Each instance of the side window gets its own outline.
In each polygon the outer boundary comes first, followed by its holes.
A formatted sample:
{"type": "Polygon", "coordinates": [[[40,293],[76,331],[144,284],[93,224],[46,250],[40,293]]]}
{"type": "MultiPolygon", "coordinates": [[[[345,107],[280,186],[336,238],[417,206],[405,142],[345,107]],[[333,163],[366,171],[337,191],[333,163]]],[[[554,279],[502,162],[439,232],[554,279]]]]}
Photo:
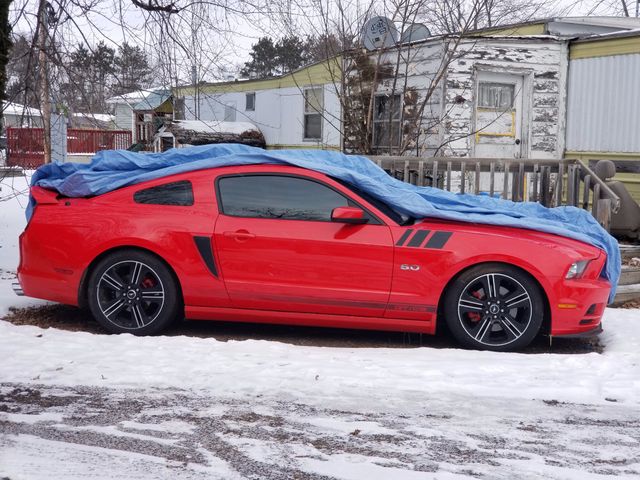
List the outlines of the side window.
{"type": "Polygon", "coordinates": [[[295,177],[271,175],[250,175],[244,176],[222,177],[218,182],[218,190],[222,211],[225,215],[242,217],[318,221],[331,221],[331,212],[336,207],[353,205],[348,198],[328,187],[315,181],[295,177]]]}
{"type": "Polygon", "coordinates": [[[141,204],[170,205],[173,206],[191,206],[194,202],[193,192],[191,182],[187,181],[178,181],[140,190],[134,193],[134,202],[141,204]]]}
{"type": "Polygon", "coordinates": [[[478,107],[500,110],[507,110],[512,108],[513,106],[515,94],[515,85],[511,84],[507,84],[490,82],[480,82],[478,89],[478,107]]]}
{"type": "Polygon", "coordinates": [[[255,100],[256,96],[255,92],[250,92],[252,93],[246,93],[245,102],[245,110],[248,111],[255,111],[255,100]]]}
{"type": "Polygon", "coordinates": [[[322,115],[324,108],[324,92],[322,86],[304,89],[304,139],[309,140],[322,140],[322,115]]]}
{"type": "Polygon", "coordinates": [[[394,95],[376,95],[374,105],[373,132],[373,142],[375,147],[399,147],[401,144],[401,126],[402,98],[400,94],[394,95]]]}

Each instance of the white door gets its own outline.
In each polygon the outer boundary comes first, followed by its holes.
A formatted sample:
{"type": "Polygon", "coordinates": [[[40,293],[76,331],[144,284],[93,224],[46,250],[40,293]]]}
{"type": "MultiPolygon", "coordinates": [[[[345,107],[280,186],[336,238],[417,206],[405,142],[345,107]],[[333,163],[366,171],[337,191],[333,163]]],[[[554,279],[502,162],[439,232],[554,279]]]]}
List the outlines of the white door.
{"type": "Polygon", "coordinates": [[[477,78],[476,93],[474,140],[474,156],[484,158],[519,158],[523,157],[522,131],[523,89],[524,79],[522,75],[518,75],[488,72],[480,72],[477,78]]]}

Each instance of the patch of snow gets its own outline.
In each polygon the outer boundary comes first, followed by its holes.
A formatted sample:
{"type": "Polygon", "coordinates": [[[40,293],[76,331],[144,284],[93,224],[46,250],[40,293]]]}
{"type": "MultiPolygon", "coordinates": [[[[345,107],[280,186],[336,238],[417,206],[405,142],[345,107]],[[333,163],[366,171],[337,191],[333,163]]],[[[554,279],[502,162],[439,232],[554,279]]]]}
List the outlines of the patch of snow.
{"type": "Polygon", "coordinates": [[[40,117],[42,113],[38,109],[26,106],[21,104],[9,102],[2,102],[2,115],[20,116],[31,117],[40,117]]]}
{"type": "Polygon", "coordinates": [[[206,390],[221,396],[277,396],[283,400],[300,398],[319,404],[327,402],[361,408],[376,407],[389,392],[393,392],[394,401],[412,404],[419,395],[443,393],[491,397],[497,395],[503,398],[550,399],[572,402],[604,403],[608,397],[635,405],[640,404],[640,320],[637,310],[609,310],[605,312],[604,326],[610,333],[604,335],[605,352],[579,355],[494,353],[451,349],[353,349],[298,346],[255,340],[222,342],[209,338],[171,337],[137,337],[127,334],[106,336],[0,323],[0,346],[4,359],[0,366],[0,378],[8,382],[28,382],[37,377],[39,383],[51,385],[85,385],[124,388],[176,388],[206,390]],[[180,356],[167,354],[178,351],[180,356]]]}
{"type": "Polygon", "coordinates": [[[249,122],[210,121],[196,120],[180,120],[174,122],[174,128],[177,127],[182,130],[187,130],[204,133],[220,133],[237,134],[239,135],[248,131],[260,131],[257,126],[249,122]]]}
{"type": "Polygon", "coordinates": [[[11,413],[0,412],[0,420],[18,423],[33,424],[44,422],[61,422],[64,416],[62,413],[46,412],[35,414],[11,413]]]}
{"type": "Polygon", "coordinates": [[[184,465],[180,462],[169,461],[164,458],[130,452],[113,448],[103,448],[45,439],[30,435],[19,435],[10,437],[0,437],[0,475],[16,480],[82,479],[101,480],[143,480],[165,478],[178,478],[186,480],[228,480],[239,478],[234,473],[225,468],[225,463],[219,459],[209,467],[198,465],[184,465]]]}
{"type": "Polygon", "coordinates": [[[115,120],[115,115],[108,114],[94,113],[73,113],[73,117],[84,118],[106,122],[110,122],[115,120]]]}

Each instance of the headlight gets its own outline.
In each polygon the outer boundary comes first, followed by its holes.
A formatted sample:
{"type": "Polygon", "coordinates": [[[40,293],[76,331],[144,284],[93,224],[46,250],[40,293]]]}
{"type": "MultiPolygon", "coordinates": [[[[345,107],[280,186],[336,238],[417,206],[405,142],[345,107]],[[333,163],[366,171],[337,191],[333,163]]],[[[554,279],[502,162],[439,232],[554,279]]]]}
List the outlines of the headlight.
{"type": "Polygon", "coordinates": [[[586,269],[587,265],[589,264],[590,260],[584,260],[571,264],[565,278],[568,279],[580,278],[586,269]]]}

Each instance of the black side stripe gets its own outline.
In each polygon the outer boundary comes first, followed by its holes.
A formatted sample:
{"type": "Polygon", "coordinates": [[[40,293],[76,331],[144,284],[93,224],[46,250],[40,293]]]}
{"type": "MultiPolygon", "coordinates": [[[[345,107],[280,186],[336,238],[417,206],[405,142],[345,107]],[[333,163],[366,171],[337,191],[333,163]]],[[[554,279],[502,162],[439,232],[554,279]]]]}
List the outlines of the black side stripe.
{"type": "Polygon", "coordinates": [[[413,229],[407,229],[403,234],[396,244],[396,246],[402,246],[404,243],[406,241],[413,231],[413,229]]]}
{"type": "Polygon", "coordinates": [[[407,245],[409,247],[419,247],[428,235],[430,232],[430,230],[418,230],[407,245]]]}
{"type": "Polygon", "coordinates": [[[438,231],[434,233],[425,246],[425,248],[442,249],[452,234],[452,232],[438,231]]]}
{"type": "Polygon", "coordinates": [[[202,259],[210,272],[217,278],[218,274],[211,246],[211,240],[209,237],[201,236],[194,236],[194,240],[202,259]]]}

